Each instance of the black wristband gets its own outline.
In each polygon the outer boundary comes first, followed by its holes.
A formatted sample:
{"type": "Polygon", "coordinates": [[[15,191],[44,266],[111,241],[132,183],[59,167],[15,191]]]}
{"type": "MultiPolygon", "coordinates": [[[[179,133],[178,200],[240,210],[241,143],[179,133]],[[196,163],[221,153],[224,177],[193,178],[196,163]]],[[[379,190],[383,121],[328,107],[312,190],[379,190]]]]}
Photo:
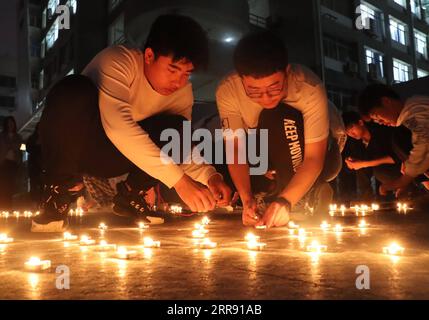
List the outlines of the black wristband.
{"type": "Polygon", "coordinates": [[[289,212],[291,211],[291,207],[292,207],[290,202],[286,199],[282,197],[278,197],[273,200],[273,202],[274,202],[286,207],[289,212]]]}

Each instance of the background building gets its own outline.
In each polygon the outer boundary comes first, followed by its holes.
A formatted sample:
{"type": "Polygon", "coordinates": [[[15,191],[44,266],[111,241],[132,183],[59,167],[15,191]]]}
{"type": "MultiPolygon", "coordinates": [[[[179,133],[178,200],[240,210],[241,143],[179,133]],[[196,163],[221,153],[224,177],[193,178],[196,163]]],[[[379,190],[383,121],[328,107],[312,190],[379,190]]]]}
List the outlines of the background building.
{"type": "Polygon", "coordinates": [[[301,1],[287,0],[219,0],[215,1],[187,0],[153,0],[149,1],[131,0],[19,0],[18,10],[19,22],[19,63],[20,71],[17,77],[19,97],[17,104],[28,122],[21,130],[24,136],[31,132],[39,119],[45,96],[52,85],[67,74],[80,72],[97,53],[109,45],[125,43],[135,46],[142,46],[151,24],[158,15],[165,13],[178,13],[191,16],[204,26],[209,35],[212,57],[210,67],[206,72],[192,75],[192,79],[197,105],[204,104],[205,108],[197,108],[201,114],[215,112],[214,93],[218,81],[232,69],[232,51],[237,40],[246,32],[257,29],[271,29],[285,40],[289,48],[291,62],[302,63],[314,70],[325,82],[329,97],[342,110],[352,104],[354,96],[366,83],[378,81],[391,84],[429,76],[428,44],[429,22],[429,0],[315,0],[301,1]],[[61,29],[61,19],[54,9],[59,5],[67,5],[70,9],[70,29],[61,29]]]}

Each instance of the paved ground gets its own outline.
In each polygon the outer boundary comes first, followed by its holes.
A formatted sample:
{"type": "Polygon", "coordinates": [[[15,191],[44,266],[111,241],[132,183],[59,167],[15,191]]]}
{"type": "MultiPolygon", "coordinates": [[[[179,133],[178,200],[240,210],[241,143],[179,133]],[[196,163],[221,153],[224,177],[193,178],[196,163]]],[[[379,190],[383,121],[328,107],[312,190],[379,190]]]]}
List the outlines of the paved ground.
{"type": "Polygon", "coordinates": [[[0,299],[350,299],[429,299],[429,216],[412,210],[405,216],[392,211],[381,211],[375,215],[365,218],[370,225],[365,231],[355,227],[359,221],[356,217],[345,218],[341,217],[328,220],[329,224],[341,223],[345,228],[343,232],[323,231],[319,226],[320,222],[304,225],[308,234],[305,240],[290,235],[287,228],[267,230],[250,230],[242,226],[239,215],[234,214],[212,215],[208,229],[210,238],[218,243],[218,248],[211,250],[195,249],[191,235],[194,223],[200,221],[200,217],[178,219],[171,223],[153,226],[142,232],[107,213],[95,213],[79,218],[72,218],[73,233],[80,235],[84,233],[97,240],[101,237],[97,226],[103,220],[109,227],[104,236],[107,242],[136,247],[140,255],[134,260],[118,260],[110,253],[100,253],[90,247],[83,249],[76,243],[64,244],[61,235],[33,234],[28,232],[30,220],[23,218],[0,218],[0,232],[8,232],[16,241],[0,248],[0,299]],[[33,255],[53,261],[51,270],[40,273],[25,272],[24,262],[33,255]],[[70,290],[58,290],[55,285],[57,276],[55,270],[58,265],[67,265],[70,269],[70,290]],[[356,268],[360,265],[367,265],[370,271],[370,290],[356,290],[356,268]],[[244,237],[248,231],[256,232],[267,245],[265,250],[257,252],[247,250],[244,237]],[[406,249],[402,256],[395,258],[382,253],[382,248],[395,240],[406,249]],[[315,238],[327,247],[327,252],[317,255],[306,253],[306,248],[315,238]],[[161,248],[144,250],[139,247],[145,235],[161,241],[161,248]]]}

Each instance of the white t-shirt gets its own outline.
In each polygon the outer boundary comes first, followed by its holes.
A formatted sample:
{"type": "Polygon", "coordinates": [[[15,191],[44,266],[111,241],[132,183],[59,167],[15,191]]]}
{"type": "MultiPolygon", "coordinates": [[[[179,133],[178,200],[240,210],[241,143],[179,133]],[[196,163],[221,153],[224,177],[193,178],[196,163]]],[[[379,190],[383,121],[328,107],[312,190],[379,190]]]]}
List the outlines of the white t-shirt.
{"type": "Polygon", "coordinates": [[[409,156],[405,163],[405,172],[408,176],[415,177],[428,171],[429,169],[429,96],[414,96],[406,100],[405,105],[398,118],[397,122],[397,126],[403,125],[411,131],[412,135],[412,142],[413,146],[409,156]]]}
{"type": "MultiPolygon", "coordinates": [[[[287,97],[282,101],[302,112],[304,120],[304,132],[306,144],[318,142],[327,138],[329,134],[329,123],[328,102],[326,92],[323,84],[319,78],[309,69],[301,65],[291,63],[287,81],[288,89],[287,97]]],[[[236,130],[240,128],[247,129],[257,127],[259,116],[263,107],[253,101],[247,96],[240,77],[237,73],[233,73],[222,80],[217,89],[216,95],[217,103],[223,129],[228,129],[236,130]]]]}
{"type": "Polygon", "coordinates": [[[82,73],[92,79],[99,90],[99,105],[102,123],[104,129],[108,137],[121,153],[138,167],[153,177],[161,181],[170,188],[174,186],[186,172],[193,179],[207,185],[208,178],[216,172],[214,168],[207,165],[187,164],[177,165],[172,162],[168,164],[163,163],[161,159],[161,151],[137,122],[160,113],[166,113],[181,115],[190,120],[192,112],[193,98],[192,87],[190,83],[167,97],[158,93],[151,87],[144,74],[144,60],[143,51],[136,49],[130,49],[123,46],[114,46],[102,50],[86,67],[82,73]]]}

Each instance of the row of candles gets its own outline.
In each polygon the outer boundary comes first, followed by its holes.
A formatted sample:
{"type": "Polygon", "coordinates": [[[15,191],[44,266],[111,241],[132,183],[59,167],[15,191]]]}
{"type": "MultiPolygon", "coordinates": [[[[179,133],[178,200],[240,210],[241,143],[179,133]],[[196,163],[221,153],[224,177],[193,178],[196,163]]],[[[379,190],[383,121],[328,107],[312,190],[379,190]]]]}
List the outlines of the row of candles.
{"type": "Polygon", "coordinates": [[[25,212],[15,211],[11,212],[7,211],[4,211],[0,212],[0,217],[5,218],[13,217],[18,218],[22,217],[27,218],[31,218],[35,216],[37,216],[41,213],[38,211],[34,212],[30,211],[23,211],[25,212]]]}
{"type": "MultiPolygon", "coordinates": [[[[98,251],[106,252],[116,250],[115,257],[119,259],[134,259],[138,254],[137,250],[131,250],[124,246],[117,247],[115,244],[109,244],[106,240],[102,240],[97,244],[95,240],[85,234],[80,237],[67,232],[63,236],[63,240],[67,242],[74,241],[79,241],[80,247],[91,247],[98,251]]],[[[192,232],[192,236],[195,240],[195,247],[202,249],[213,249],[217,247],[217,243],[210,240],[207,236],[209,232],[206,227],[210,224],[210,220],[205,216],[200,223],[196,223],[192,232]]],[[[37,257],[31,257],[25,264],[25,268],[30,271],[42,271],[50,268],[51,264],[49,260],[41,260],[37,257]]],[[[249,250],[263,250],[267,244],[260,241],[260,237],[252,233],[248,233],[245,237],[246,245],[249,250]]],[[[290,235],[299,237],[300,241],[305,240],[306,236],[310,233],[293,222],[288,223],[290,235]]],[[[403,254],[404,248],[393,242],[390,246],[383,247],[383,253],[396,256],[403,254]]],[[[327,246],[320,244],[318,240],[314,240],[306,248],[307,251],[313,253],[321,253],[327,251],[327,246]]],[[[144,237],[143,242],[143,248],[159,248],[161,245],[160,241],[156,241],[149,237],[144,237]]],[[[0,244],[7,244],[15,241],[6,234],[0,234],[0,244]]],[[[330,230],[332,226],[324,220],[319,227],[324,231],[330,230]]],[[[332,229],[335,233],[341,233],[344,229],[341,224],[337,224],[332,229]]],[[[103,222],[98,225],[100,232],[104,233],[109,227],[103,222]]],[[[359,223],[358,227],[363,230],[369,226],[363,218],[359,223]]],[[[149,227],[141,221],[138,225],[139,230],[143,231],[149,227]]],[[[409,207],[405,206],[405,210],[409,207]]]]}
{"type": "MultiPolygon", "coordinates": [[[[339,212],[343,216],[345,216],[346,212],[352,211],[357,216],[362,215],[360,216],[365,216],[367,213],[376,211],[380,210],[380,205],[376,203],[374,203],[370,205],[365,204],[350,206],[352,207],[348,208],[344,205],[330,204],[329,207],[329,214],[330,216],[334,216],[338,214],[339,212]]],[[[397,205],[397,209],[398,213],[402,213],[406,214],[411,209],[407,203],[398,202],[397,205]]]]}

